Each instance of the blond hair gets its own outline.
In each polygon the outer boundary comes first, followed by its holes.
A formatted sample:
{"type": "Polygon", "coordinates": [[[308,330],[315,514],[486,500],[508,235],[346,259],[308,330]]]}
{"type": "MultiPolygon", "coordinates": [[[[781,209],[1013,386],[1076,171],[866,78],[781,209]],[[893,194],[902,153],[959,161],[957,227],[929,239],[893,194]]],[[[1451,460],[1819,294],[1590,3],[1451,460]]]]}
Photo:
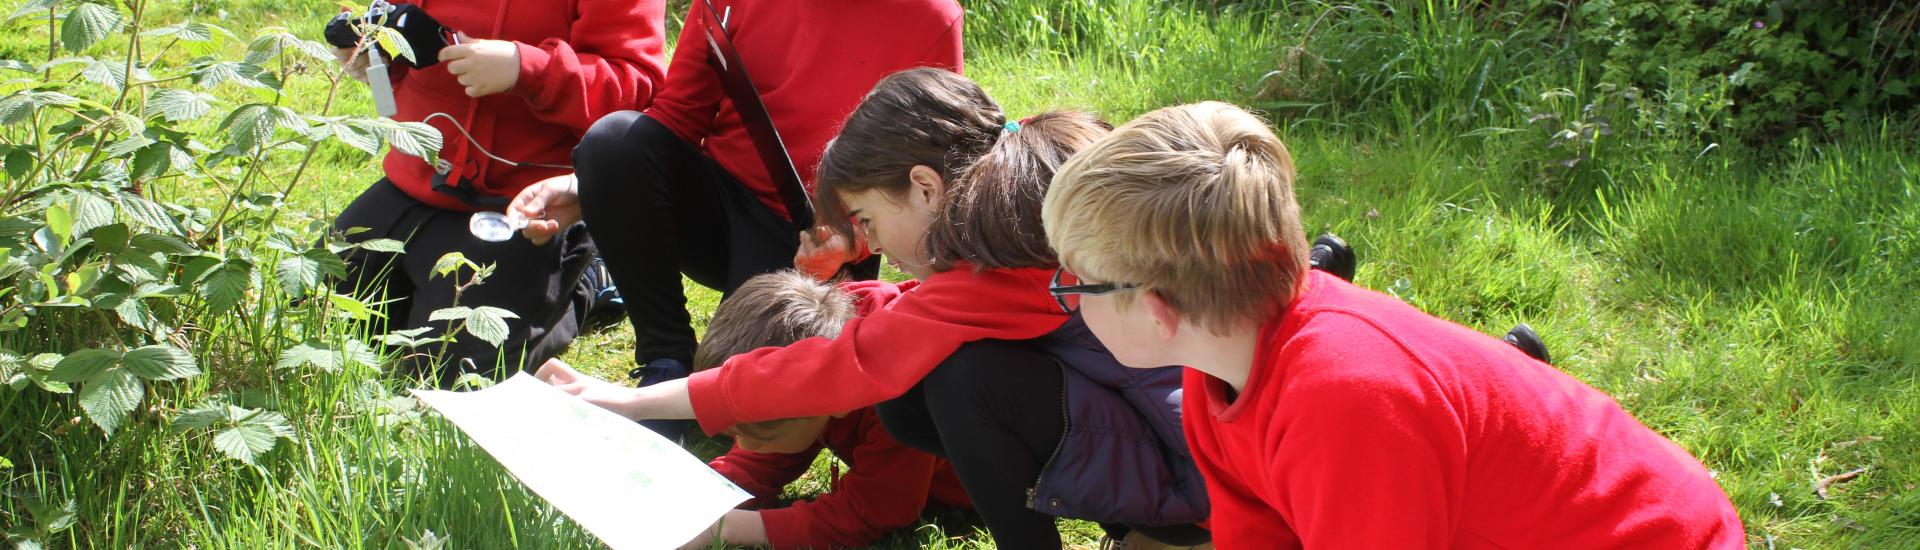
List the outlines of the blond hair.
{"type": "Polygon", "coordinates": [[[1122,126],[1076,155],[1059,169],[1043,203],[1042,219],[1051,244],[1068,270],[1090,280],[1133,284],[1152,291],[1201,326],[1222,334],[1244,323],[1264,321],[1289,305],[1308,265],[1308,249],[1293,188],[1295,169],[1286,147],[1261,119],[1231,104],[1208,102],[1158,109],[1122,126]]]}

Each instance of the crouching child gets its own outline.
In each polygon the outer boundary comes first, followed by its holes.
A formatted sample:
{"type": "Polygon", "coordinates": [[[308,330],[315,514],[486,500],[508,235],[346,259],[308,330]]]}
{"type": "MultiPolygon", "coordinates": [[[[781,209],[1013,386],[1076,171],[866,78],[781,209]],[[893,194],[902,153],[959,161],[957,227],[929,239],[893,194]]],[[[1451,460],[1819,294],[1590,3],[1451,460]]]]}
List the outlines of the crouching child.
{"type": "MultiPolygon", "coordinates": [[[[702,549],[717,537],[730,545],[765,546],[779,549],[860,547],[870,545],[895,529],[912,525],[929,504],[959,507],[971,506],[951,465],[933,455],[903,445],[887,434],[874,408],[866,407],[845,413],[740,424],[726,431],[736,442],[730,452],[709,462],[711,467],[755,497],[686,545],[702,549]],[[815,498],[776,508],[785,487],[805,474],[823,448],[830,451],[849,467],[844,474],[835,467],[828,481],[831,489],[815,498]]],[[[718,307],[694,356],[694,371],[719,368],[728,358],[763,347],[787,345],[808,337],[835,337],[848,320],[878,308],[900,295],[897,286],[877,281],[847,283],[840,287],[788,269],[751,278],[718,307]]],[[[553,360],[543,370],[542,377],[555,384],[613,384],[596,381],[553,360]]]]}
{"type": "Polygon", "coordinates": [[[1185,365],[1183,427],[1211,499],[1213,538],[1219,548],[1742,548],[1743,527],[1726,495],[1696,458],[1634,419],[1607,395],[1490,337],[1308,267],[1308,249],[1294,194],[1294,161],[1263,120],[1229,104],[1203,103],[1162,109],[1122,126],[1060,167],[1042,207],[1044,227],[1065,269],[1051,288],[1127,366],[1185,365]]]}

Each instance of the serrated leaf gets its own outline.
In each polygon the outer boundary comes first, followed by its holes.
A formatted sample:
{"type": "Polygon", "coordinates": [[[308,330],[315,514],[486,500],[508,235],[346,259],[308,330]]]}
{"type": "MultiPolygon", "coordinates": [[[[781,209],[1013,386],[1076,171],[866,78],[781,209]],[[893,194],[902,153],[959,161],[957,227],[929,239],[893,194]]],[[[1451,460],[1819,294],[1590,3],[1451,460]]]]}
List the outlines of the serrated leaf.
{"type": "Polygon", "coordinates": [[[330,136],[342,143],[371,155],[378,155],[383,142],[378,131],[367,126],[364,121],[351,121],[346,123],[334,122],[329,122],[330,136]]]}
{"type": "Polygon", "coordinates": [[[473,310],[471,308],[463,306],[453,306],[436,310],[430,313],[429,321],[450,321],[464,319],[470,316],[473,310]]]}
{"type": "Polygon", "coordinates": [[[149,345],[129,351],[123,356],[121,361],[125,368],[137,376],[150,381],[160,381],[173,380],[195,376],[201,373],[193,356],[185,350],[163,345],[149,345]]]}
{"type": "Polygon", "coordinates": [[[159,116],[170,122],[180,122],[202,118],[211,112],[213,102],[218,100],[210,95],[194,91],[177,89],[160,89],[153,92],[145,106],[145,114],[150,117],[159,116]]]}
{"type": "Polygon", "coordinates": [[[10,125],[24,122],[30,119],[32,115],[41,105],[36,96],[32,93],[23,91],[12,94],[0,99],[0,124],[10,125]]]}
{"type": "Polygon", "coordinates": [[[3,161],[6,173],[13,180],[17,181],[26,177],[33,167],[35,159],[31,151],[23,147],[14,149],[6,154],[3,161]]]}
{"type": "Polygon", "coordinates": [[[229,140],[232,145],[242,151],[250,152],[256,148],[268,144],[281,124],[282,119],[274,106],[256,103],[243,106],[233,111],[219,126],[219,130],[228,131],[229,140]]]}
{"type": "Polygon", "coordinates": [[[127,83],[126,65],[116,62],[95,59],[80,71],[81,76],[87,80],[113,89],[117,91],[124,88],[127,83]]]}
{"type": "Polygon", "coordinates": [[[336,349],[314,341],[304,342],[288,348],[281,352],[276,363],[276,369],[293,369],[311,365],[316,368],[330,372],[337,372],[345,367],[354,365],[370,367],[377,366],[380,358],[360,340],[349,340],[341,348],[336,349]]]}
{"type": "Polygon", "coordinates": [[[15,9],[6,19],[10,20],[29,15],[38,15],[42,12],[46,12],[54,8],[58,4],[60,0],[29,0],[15,9]]]}
{"type": "Polygon", "coordinates": [[[303,296],[322,282],[321,268],[318,262],[303,255],[296,255],[284,259],[277,265],[275,273],[277,279],[288,294],[296,296],[303,296]]]}
{"type": "Polygon", "coordinates": [[[509,328],[505,318],[500,313],[506,311],[497,308],[487,307],[475,308],[467,317],[465,328],[468,332],[492,345],[497,346],[509,336],[509,328]]]}
{"type": "Polygon", "coordinates": [[[61,358],[53,368],[49,378],[56,381],[72,383],[92,379],[118,365],[122,354],[116,351],[90,348],[78,351],[61,358]]]}
{"type": "Polygon", "coordinates": [[[480,306],[475,308],[475,312],[482,312],[505,319],[519,319],[518,315],[510,310],[489,306],[480,306]]]}
{"type": "Polygon", "coordinates": [[[213,40],[215,31],[231,35],[223,29],[207,24],[195,22],[187,22],[154,29],[143,32],[143,36],[154,37],[167,36],[187,42],[207,42],[213,40]]]}
{"type": "Polygon", "coordinates": [[[83,235],[95,228],[109,224],[114,222],[116,212],[113,204],[107,200],[92,193],[83,192],[75,194],[73,210],[72,233],[76,235],[83,235]]]}
{"type": "Polygon", "coordinates": [[[123,191],[114,196],[121,210],[127,213],[130,219],[147,228],[163,232],[170,235],[183,235],[183,230],[163,206],[138,195],[123,191]]]}
{"type": "Polygon", "coordinates": [[[111,369],[88,381],[79,394],[78,399],[88,418],[110,435],[123,424],[128,414],[136,408],[144,395],[144,384],[131,373],[124,369],[111,369]]]}
{"type": "Polygon", "coordinates": [[[135,179],[142,180],[157,178],[165,175],[171,169],[171,151],[172,145],[164,142],[157,142],[146,145],[134,154],[130,176],[135,179]]]}
{"type": "MultiPolygon", "coordinates": [[[[101,151],[109,158],[119,158],[127,156],[158,142],[139,133],[133,133],[126,138],[113,143],[101,151]]],[[[115,123],[109,126],[121,127],[124,119],[117,115],[108,120],[115,123]]],[[[144,132],[143,122],[139,131],[144,132]]],[[[131,114],[125,116],[131,119],[131,114]]]]}
{"type": "Polygon", "coordinates": [[[404,59],[411,63],[417,63],[412,48],[403,34],[393,27],[385,25],[377,25],[375,29],[375,37],[378,44],[390,58],[404,59]]]}
{"type": "Polygon", "coordinates": [[[124,224],[114,223],[101,226],[92,230],[88,234],[94,241],[97,249],[111,254],[123,251],[128,244],[130,232],[124,224]]]}
{"type": "Polygon", "coordinates": [[[61,39],[63,46],[70,51],[77,52],[84,51],[96,43],[119,30],[122,23],[122,14],[115,8],[89,2],[83,2],[75,6],[67,15],[62,28],[61,39]]]}
{"type": "Polygon", "coordinates": [[[219,423],[233,420],[241,417],[231,412],[242,410],[238,407],[234,407],[218,400],[214,400],[199,407],[183,412],[175,417],[171,424],[176,428],[207,428],[219,423]]]}
{"type": "Polygon", "coordinates": [[[171,235],[156,233],[141,233],[133,236],[129,242],[129,246],[134,249],[150,252],[155,252],[172,255],[187,255],[196,254],[200,251],[182,239],[171,235]]]}
{"type": "Polygon", "coordinates": [[[267,428],[255,425],[241,424],[216,432],[214,439],[215,448],[230,457],[252,465],[258,456],[271,450],[275,445],[277,436],[267,428]]]}
{"type": "Polygon", "coordinates": [[[277,77],[259,66],[240,62],[228,62],[209,57],[198,58],[191,66],[190,71],[196,84],[209,89],[229,81],[253,88],[278,89],[280,85],[277,77]]]}
{"type": "Polygon", "coordinates": [[[364,250],[387,253],[402,254],[405,252],[405,243],[392,239],[380,238],[382,239],[374,239],[359,243],[355,246],[364,250]]]}
{"type": "Polygon", "coordinates": [[[237,262],[230,260],[208,273],[201,287],[201,295],[207,305],[209,313],[222,313],[232,308],[243,300],[247,291],[251,288],[252,272],[251,264],[241,261],[237,262]]]}
{"type": "Polygon", "coordinates": [[[477,267],[460,252],[450,252],[437,259],[432,271],[433,275],[437,277],[444,277],[452,274],[461,267],[475,268],[477,267]]]}

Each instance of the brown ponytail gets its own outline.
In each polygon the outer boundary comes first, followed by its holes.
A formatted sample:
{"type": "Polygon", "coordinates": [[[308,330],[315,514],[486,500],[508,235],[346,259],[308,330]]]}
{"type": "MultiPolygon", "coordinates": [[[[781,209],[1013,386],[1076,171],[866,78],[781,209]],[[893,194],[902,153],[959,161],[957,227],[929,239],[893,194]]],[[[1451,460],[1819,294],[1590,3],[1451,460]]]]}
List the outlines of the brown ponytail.
{"type": "Polygon", "coordinates": [[[944,203],[933,219],[927,235],[927,251],[936,272],[951,269],[955,260],[970,262],[977,270],[1031,267],[1052,268],[1058,263],[1042,226],[1041,206],[1056,169],[1076,152],[1106,135],[1113,128],[1106,122],[1088,113],[1054,110],[1023,122],[1018,130],[1004,134],[994,146],[951,183],[944,203]]]}

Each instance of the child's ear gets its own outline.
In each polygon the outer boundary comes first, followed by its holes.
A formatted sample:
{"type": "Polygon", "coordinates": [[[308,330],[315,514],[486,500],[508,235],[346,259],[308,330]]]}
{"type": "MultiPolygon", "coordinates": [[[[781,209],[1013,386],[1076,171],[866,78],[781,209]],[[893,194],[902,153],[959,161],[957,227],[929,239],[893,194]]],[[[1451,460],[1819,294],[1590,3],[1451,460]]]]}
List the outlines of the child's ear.
{"type": "Polygon", "coordinates": [[[1157,331],[1163,340],[1171,340],[1177,335],[1182,322],[1182,317],[1180,313],[1155,291],[1151,289],[1145,289],[1139,292],[1139,298],[1155,322],[1157,331]]]}
{"type": "Polygon", "coordinates": [[[931,167],[924,165],[916,165],[910,169],[909,176],[911,187],[909,192],[918,195],[922,203],[931,206],[939,205],[944,193],[945,182],[941,175],[931,167]]]}

